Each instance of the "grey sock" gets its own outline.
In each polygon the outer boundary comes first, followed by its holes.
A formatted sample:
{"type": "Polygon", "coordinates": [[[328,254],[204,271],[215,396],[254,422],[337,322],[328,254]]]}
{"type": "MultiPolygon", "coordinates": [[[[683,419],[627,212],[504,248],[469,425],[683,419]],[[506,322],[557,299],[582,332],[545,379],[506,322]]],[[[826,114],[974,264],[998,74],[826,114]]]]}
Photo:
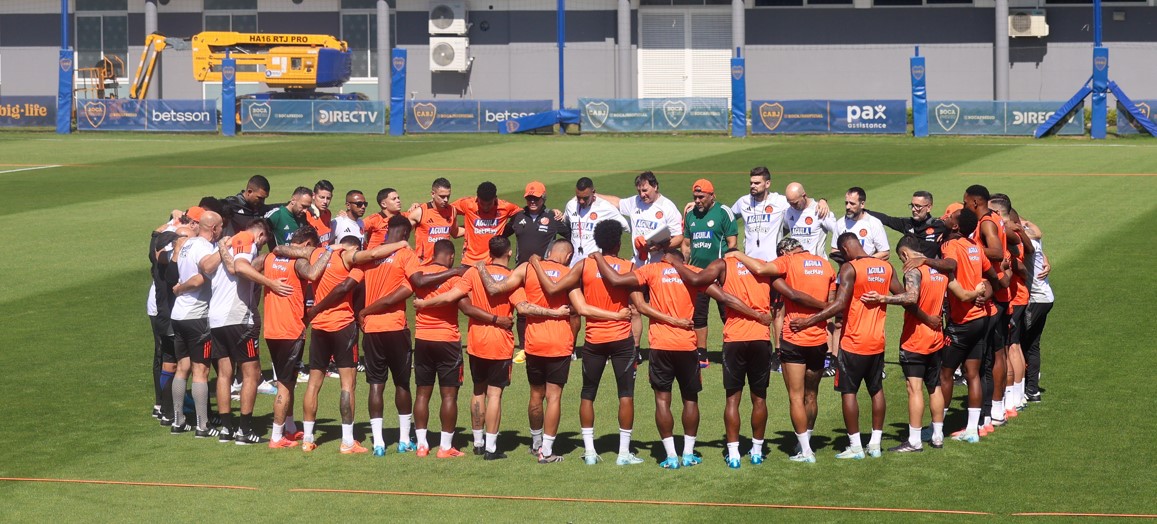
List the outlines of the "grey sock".
{"type": "Polygon", "coordinates": [[[194,401],[197,418],[197,430],[208,430],[208,384],[201,382],[194,382],[192,385],[192,396],[194,401]]]}
{"type": "Polygon", "coordinates": [[[185,424],[184,405],[186,395],[187,379],[174,377],[171,382],[171,387],[173,403],[173,425],[179,427],[185,424]]]}

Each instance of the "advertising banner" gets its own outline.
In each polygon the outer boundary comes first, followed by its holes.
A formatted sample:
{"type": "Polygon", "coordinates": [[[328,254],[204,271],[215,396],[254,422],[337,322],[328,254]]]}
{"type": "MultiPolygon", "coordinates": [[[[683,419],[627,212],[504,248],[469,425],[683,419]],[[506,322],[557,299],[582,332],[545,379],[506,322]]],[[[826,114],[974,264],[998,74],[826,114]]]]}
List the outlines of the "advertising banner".
{"type": "Polygon", "coordinates": [[[218,119],[215,100],[150,100],[142,101],[122,99],[77,100],[77,130],[85,131],[216,132],[218,119]]]}
{"type": "Polygon", "coordinates": [[[732,89],[731,96],[731,137],[743,137],[747,136],[746,93],[745,58],[731,58],[731,67],[732,89]]]}
{"type": "Polygon", "coordinates": [[[0,98],[0,127],[54,127],[56,123],[56,98],[51,96],[6,96],[0,98]]]}
{"type": "Polygon", "coordinates": [[[272,100],[268,101],[247,100],[242,102],[242,131],[248,133],[268,133],[313,132],[312,118],[313,101],[272,100]]]}
{"type": "MultiPolygon", "coordinates": [[[[1038,127],[1049,119],[1063,102],[1048,101],[934,101],[929,103],[931,109],[928,118],[929,134],[938,135],[1015,135],[1032,136],[1038,127]]],[[[1083,133],[1084,125],[1083,110],[1079,109],[1070,120],[1066,121],[1058,134],[1067,135],[1079,135],[1083,133]]]]}
{"type": "Polygon", "coordinates": [[[552,102],[548,100],[413,100],[406,105],[406,133],[455,133],[498,132],[497,124],[529,115],[552,111],[552,102]]]}
{"type": "Polygon", "coordinates": [[[850,100],[836,101],[829,101],[829,113],[831,132],[838,133],[903,134],[907,132],[906,121],[906,102],[902,100],[850,100]]]}
{"type": "Polygon", "coordinates": [[[579,102],[581,113],[581,124],[584,131],[595,132],[658,132],[681,131],[713,131],[726,132],[732,113],[725,98],[667,98],[645,99],[596,99],[580,98],[579,102]]]}
{"type": "Polygon", "coordinates": [[[829,102],[825,100],[753,100],[751,104],[752,122],[752,134],[760,134],[830,133],[829,102]]]}
{"type": "Polygon", "coordinates": [[[78,131],[146,131],[146,113],[145,102],[126,99],[101,99],[85,100],[76,100],[77,114],[76,118],[78,131]]]}
{"type": "Polygon", "coordinates": [[[383,101],[297,100],[247,100],[242,103],[242,131],[249,133],[341,133],[384,134],[386,130],[386,107],[383,101]]]}
{"type": "MultiPolygon", "coordinates": [[[[1152,110],[1157,107],[1157,100],[1133,100],[1138,112],[1155,123],[1157,123],[1157,111],[1152,110]]],[[[1129,123],[1128,116],[1126,112],[1118,108],[1116,125],[1118,135],[1131,134],[1138,134],[1139,130],[1129,123]]]]}
{"type": "MultiPolygon", "coordinates": [[[[1033,136],[1038,127],[1049,119],[1064,102],[1052,101],[1007,101],[1005,108],[1005,130],[1004,134],[1033,136]]],[[[1082,135],[1085,129],[1084,104],[1080,103],[1074,112],[1071,118],[1065,121],[1057,135],[1082,135]]]]}
{"type": "Polygon", "coordinates": [[[910,57],[910,76],[912,89],[913,133],[915,137],[925,137],[929,135],[927,114],[928,108],[926,82],[926,66],[925,57],[918,56],[919,49],[917,46],[916,50],[917,56],[910,57]]]}

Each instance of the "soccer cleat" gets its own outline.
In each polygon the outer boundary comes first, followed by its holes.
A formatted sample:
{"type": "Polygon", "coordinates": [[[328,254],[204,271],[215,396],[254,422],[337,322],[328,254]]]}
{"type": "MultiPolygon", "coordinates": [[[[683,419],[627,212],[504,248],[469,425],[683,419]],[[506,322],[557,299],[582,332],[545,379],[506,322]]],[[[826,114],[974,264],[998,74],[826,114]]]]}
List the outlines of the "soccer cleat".
{"type": "Polygon", "coordinates": [[[562,455],[553,455],[545,456],[540,453],[539,455],[538,462],[540,464],[545,464],[561,462],[565,459],[562,455]]]}
{"type": "Polygon", "coordinates": [[[274,395],[277,393],[277,387],[270,381],[266,380],[259,384],[257,390],[259,394],[274,395]]]}
{"type": "Polygon", "coordinates": [[[888,452],[905,453],[922,452],[924,447],[917,447],[906,441],[901,444],[897,446],[888,448],[888,452]]]}
{"type": "Polygon", "coordinates": [[[240,392],[242,388],[242,384],[239,382],[235,381],[231,384],[230,389],[230,393],[232,394],[236,394],[240,392]]]}
{"type": "Polygon", "coordinates": [[[271,449],[291,448],[297,446],[298,442],[284,438],[274,441],[273,440],[269,441],[268,446],[271,449]]]}
{"type": "Polygon", "coordinates": [[[1019,410],[1016,408],[1012,408],[1014,409],[1010,409],[1006,410],[1005,414],[1006,416],[1006,420],[1009,418],[1015,418],[1019,416],[1019,410]]]}
{"type": "Polygon", "coordinates": [[[726,459],[727,468],[734,469],[740,469],[741,465],[741,458],[730,458],[730,457],[726,459]]]}
{"type": "MultiPolygon", "coordinates": [[[[218,429],[219,434],[218,435],[219,443],[228,443],[234,441],[234,433],[227,428],[223,427],[218,429]]],[[[238,430],[237,434],[239,435],[240,431],[238,430]]]]}
{"type": "Polygon", "coordinates": [[[625,455],[619,455],[616,460],[616,465],[623,466],[640,464],[646,462],[632,453],[629,453],[625,455]]]}
{"type": "Polygon", "coordinates": [[[528,449],[530,454],[536,457],[540,454],[540,447],[533,446],[528,449]]]}
{"type": "Polygon", "coordinates": [[[372,451],[372,455],[376,457],[381,457],[385,455],[385,447],[383,446],[374,446],[372,451]]]}
{"type": "Polygon", "coordinates": [[[359,442],[355,441],[350,445],[342,444],[339,449],[341,454],[355,454],[366,453],[369,451],[365,447],[361,446],[359,442]]]}
{"type": "Polygon", "coordinates": [[[366,368],[365,367],[363,363],[359,362],[356,367],[356,372],[360,373],[364,373],[366,368]]]}
{"type": "Polygon", "coordinates": [[[680,460],[676,457],[667,457],[664,461],[660,463],[660,467],[664,469],[680,469],[680,460]]]}
{"type": "Polygon", "coordinates": [[[518,364],[524,363],[526,359],[526,355],[524,350],[520,350],[513,356],[513,362],[518,364]]]}
{"type": "Polygon", "coordinates": [[[1032,394],[1026,394],[1025,399],[1027,403],[1038,403],[1042,402],[1041,393],[1034,393],[1032,394]]]}
{"type": "Polygon", "coordinates": [[[304,382],[308,382],[310,377],[308,373],[304,372],[298,372],[297,377],[297,382],[301,383],[304,382]]]}
{"type": "Polygon", "coordinates": [[[930,444],[932,448],[937,449],[943,449],[943,437],[941,436],[939,437],[935,437],[930,440],[930,444]]]}
{"type": "Polygon", "coordinates": [[[303,440],[304,436],[304,432],[300,430],[292,433],[285,433],[283,437],[290,440],[299,442],[303,440]]]}
{"type": "Polygon", "coordinates": [[[251,445],[266,442],[266,438],[265,440],[255,433],[245,433],[239,430],[235,434],[234,439],[235,445],[251,445]]]}
{"type": "Polygon", "coordinates": [[[483,456],[485,453],[485,449],[483,445],[478,445],[476,442],[473,446],[473,454],[476,456],[483,456]]]}
{"type": "Polygon", "coordinates": [[[486,452],[483,456],[483,460],[489,461],[493,460],[497,460],[506,459],[507,455],[501,452],[494,451],[496,452],[486,452]]]}
{"type": "Polygon", "coordinates": [[[1009,420],[1005,419],[993,419],[990,425],[991,426],[995,429],[995,427],[1003,426],[1007,424],[1009,420]]]}
{"type": "Polygon", "coordinates": [[[867,456],[873,458],[880,458],[882,455],[881,450],[879,446],[868,446],[866,449],[867,456]]]}
{"type": "Polygon", "coordinates": [[[163,415],[158,418],[160,426],[165,427],[170,427],[173,423],[173,419],[163,415]]]}
{"type": "Polygon", "coordinates": [[[816,461],[814,454],[805,454],[801,452],[795,455],[789,457],[790,461],[801,463],[815,463],[816,461]]]}
{"type": "Polygon", "coordinates": [[[699,464],[702,462],[701,458],[692,453],[682,455],[681,464],[684,467],[691,467],[699,464]]]}
{"type": "Polygon", "coordinates": [[[966,432],[958,435],[953,433],[952,439],[957,441],[971,443],[978,443],[980,440],[980,436],[976,433],[970,433],[966,432]]]}
{"type": "Polygon", "coordinates": [[[834,377],[836,373],[836,368],[832,366],[828,366],[824,368],[823,373],[823,377],[834,377]]]}
{"type": "Polygon", "coordinates": [[[317,448],[317,443],[310,441],[304,441],[301,443],[302,451],[305,452],[311,452],[317,448]]]}
{"type": "Polygon", "coordinates": [[[429,448],[423,445],[416,448],[416,456],[422,458],[429,456],[429,448]]]}
{"type": "Polygon", "coordinates": [[[194,434],[195,438],[208,438],[215,437],[219,436],[220,432],[218,428],[214,427],[210,427],[203,430],[198,428],[194,434]]]}
{"type": "Polygon", "coordinates": [[[417,449],[414,443],[410,442],[397,442],[396,450],[398,454],[414,451],[417,449]]]}
{"type": "Polygon", "coordinates": [[[583,460],[586,465],[591,466],[598,464],[602,461],[601,457],[597,454],[590,453],[592,454],[583,454],[583,460]]]}
{"type": "Polygon", "coordinates": [[[762,464],[765,460],[763,454],[752,453],[749,456],[750,463],[753,465],[758,465],[762,464]]]}
{"type": "Polygon", "coordinates": [[[189,432],[193,430],[192,426],[187,423],[180,425],[174,423],[171,427],[170,434],[180,434],[189,432]]]}
{"type": "Polygon", "coordinates": [[[447,458],[456,458],[465,456],[466,454],[454,448],[446,449],[442,449],[440,447],[436,453],[436,458],[442,459],[447,458]]]}
{"type": "Polygon", "coordinates": [[[978,432],[979,436],[984,437],[989,435],[995,432],[995,428],[992,424],[988,424],[980,427],[978,432]]]}
{"type": "Polygon", "coordinates": [[[842,459],[861,460],[865,458],[864,452],[862,448],[853,448],[849,447],[842,452],[837,454],[835,457],[837,459],[842,459]]]}
{"type": "Polygon", "coordinates": [[[162,412],[160,408],[160,406],[154,406],[152,410],[151,416],[156,419],[160,419],[162,416],[162,412]]]}

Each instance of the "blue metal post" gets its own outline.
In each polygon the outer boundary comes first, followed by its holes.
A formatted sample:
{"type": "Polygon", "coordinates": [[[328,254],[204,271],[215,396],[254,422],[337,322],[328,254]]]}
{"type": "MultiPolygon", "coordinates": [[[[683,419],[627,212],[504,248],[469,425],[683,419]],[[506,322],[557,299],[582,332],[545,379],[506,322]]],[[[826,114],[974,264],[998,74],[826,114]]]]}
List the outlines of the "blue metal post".
{"type": "Polygon", "coordinates": [[[740,56],[740,48],[736,48],[736,57],[731,59],[731,137],[745,137],[747,133],[747,114],[745,58],[740,56]]]}
{"type": "Polygon", "coordinates": [[[913,131],[915,137],[927,137],[929,133],[928,126],[928,108],[926,84],[926,76],[925,57],[919,56],[919,46],[916,46],[914,56],[910,58],[910,72],[912,92],[913,131]]]}
{"type": "Polygon", "coordinates": [[[405,127],[405,105],[407,60],[408,54],[406,49],[400,48],[394,48],[392,53],[391,68],[392,73],[389,104],[390,112],[389,135],[394,136],[403,136],[405,127]]]}
{"type": "Polygon", "coordinates": [[[58,59],[58,84],[56,133],[61,134],[70,134],[74,102],[73,95],[74,56],[69,47],[69,4],[68,0],[61,0],[61,46],[58,59]]]}
{"type": "Polygon", "coordinates": [[[223,135],[231,137],[236,135],[237,125],[236,82],[236,66],[235,59],[231,58],[230,52],[226,50],[226,58],[222,60],[222,107],[221,130],[223,135]]]}

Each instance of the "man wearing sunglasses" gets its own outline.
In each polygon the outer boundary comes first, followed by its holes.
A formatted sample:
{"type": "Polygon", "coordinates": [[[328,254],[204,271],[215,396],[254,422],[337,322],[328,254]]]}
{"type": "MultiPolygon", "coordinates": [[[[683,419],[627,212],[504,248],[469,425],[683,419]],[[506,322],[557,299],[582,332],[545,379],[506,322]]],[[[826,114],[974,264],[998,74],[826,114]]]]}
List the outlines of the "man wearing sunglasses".
{"type": "Polygon", "coordinates": [[[363,223],[362,219],[368,208],[368,203],[363,193],[358,190],[351,190],[346,193],[345,204],[345,213],[334,218],[333,227],[333,234],[335,242],[346,236],[356,236],[360,241],[364,241],[363,232],[363,223]]]}
{"type": "Polygon", "coordinates": [[[925,258],[941,258],[940,244],[946,239],[948,228],[941,219],[931,216],[931,210],[933,203],[933,195],[927,191],[917,191],[913,193],[909,208],[911,212],[911,217],[894,217],[878,212],[866,209],[864,211],[877,219],[888,228],[919,239],[919,251],[925,258]]]}

